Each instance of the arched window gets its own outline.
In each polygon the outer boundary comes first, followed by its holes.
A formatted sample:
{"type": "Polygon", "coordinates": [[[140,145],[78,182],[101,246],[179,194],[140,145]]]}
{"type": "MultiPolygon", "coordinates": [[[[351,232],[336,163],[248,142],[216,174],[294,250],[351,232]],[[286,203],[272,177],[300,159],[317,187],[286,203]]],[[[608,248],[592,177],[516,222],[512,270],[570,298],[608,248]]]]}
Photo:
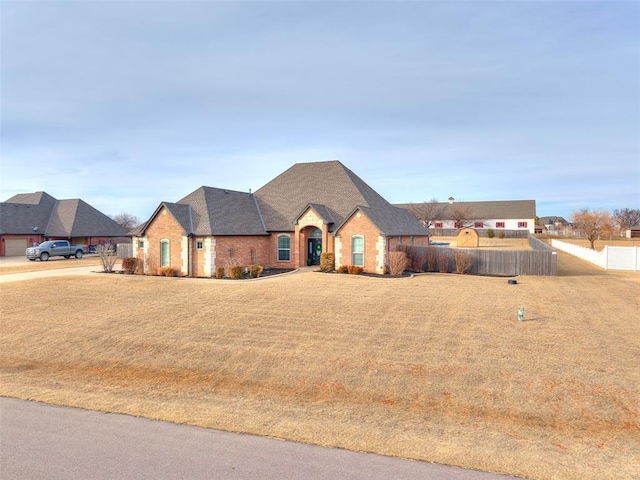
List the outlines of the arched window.
{"type": "Polygon", "coordinates": [[[352,237],[352,264],[355,266],[364,266],[364,237],[359,235],[352,237]]]}
{"type": "Polygon", "coordinates": [[[162,239],[160,243],[160,267],[166,267],[170,266],[170,241],[166,239],[162,239]]]}
{"type": "Polygon", "coordinates": [[[288,235],[278,235],[278,261],[290,261],[291,257],[290,236],[288,235]]]}

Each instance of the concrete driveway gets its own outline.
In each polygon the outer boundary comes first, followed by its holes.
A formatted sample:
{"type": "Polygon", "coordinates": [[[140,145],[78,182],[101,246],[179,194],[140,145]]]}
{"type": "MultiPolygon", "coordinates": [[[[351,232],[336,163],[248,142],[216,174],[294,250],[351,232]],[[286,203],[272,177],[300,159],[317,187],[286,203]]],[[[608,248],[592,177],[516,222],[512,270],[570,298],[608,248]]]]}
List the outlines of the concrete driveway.
{"type": "MultiPolygon", "coordinates": [[[[23,265],[33,268],[37,268],[41,263],[44,268],[32,271],[19,273],[9,273],[0,275],[0,283],[19,281],[40,278],[44,278],[71,275],[88,275],[94,272],[102,271],[102,265],[84,265],[79,267],[71,266],[74,262],[79,262],[74,259],[66,259],[62,257],[55,257],[51,258],[46,262],[34,261],[30,261],[24,257],[0,257],[0,272],[5,268],[23,265]],[[51,268],[53,263],[57,265],[59,261],[60,268],[51,268]]],[[[120,261],[119,259],[114,268],[119,269],[120,261]]]]}

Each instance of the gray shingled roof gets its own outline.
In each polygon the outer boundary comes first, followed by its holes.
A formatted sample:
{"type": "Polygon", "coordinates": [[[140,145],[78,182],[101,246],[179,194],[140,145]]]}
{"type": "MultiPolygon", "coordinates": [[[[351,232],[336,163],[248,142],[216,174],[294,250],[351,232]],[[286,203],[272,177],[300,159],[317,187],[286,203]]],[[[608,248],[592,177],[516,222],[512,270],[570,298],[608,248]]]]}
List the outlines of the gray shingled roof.
{"type": "MultiPolygon", "coordinates": [[[[408,211],[392,206],[356,175],[338,161],[328,162],[302,163],[294,165],[253,194],[204,186],[199,188],[176,203],[163,202],[151,218],[156,216],[163,204],[168,208],[187,234],[207,236],[214,235],[265,235],[269,232],[294,231],[294,224],[310,205],[329,226],[329,230],[335,233],[356,209],[360,208],[385,235],[428,235],[427,231],[408,211]]],[[[136,230],[138,235],[142,235],[148,223],[136,230]]]]}
{"type": "Polygon", "coordinates": [[[185,234],[189,234],[193,233],[192,213],[190,205],[187,205],[175,203],[163,202],[158,209],[158,212],[162,206],[166,207],[181,226],[185,234]]]}
{"type": "Polygon", "coordinates": [[[322,205],[334,221],[329,231],[336,232],[357,207],[361,207],[374,224],[386,235],[427,235],[427,231],[409,214],[394,207],[339,161],[300,163],[294,165],[257,191],[255,194],[268,231],[293,231],[297,216],[310,204],[322,205]]]}
{"type": "Polygon", "coordinates": [[[399,208],[391,206],[392,207],[383,209],[379,208],[374,209],[365,207],[361,209],[367,216],[380,230],[382,234],[388,236],[427,235],[428,233],[420,222],[417,222],[415,218],[409,211],[399,208]]]}
{"type": "Polygon", "coordinates": [[[127,231],[110,218],[80,199],[58,200],[44,192],[34,192],[36,193],[20,194],[16,195],[0,205],[0,234],[30,234],[34,232],[33,228],[38,227],[37,233],[46,236],[65,237],[100,236],[112,237],[127,236],[127,231]]]}
{"type": "Polygon", "coordinates": [[[30,205],[41,205],[39,206],[51,205],[57,201],[55,198],[43,191],[38,191],[38,192],[18,194],[15,195],[6,201],[5,203],[12,203],[30,205]]]}
{"type": "MultiPolygon", "coordinates": [[[[469,220],[502,219],[526,219],[535,218],[536,214],[536,209],[535,200],[515,200],[511,201],[490,201],[468,202],[455,202],[451,204],[447,202],[441,202],[436,205],[442,209],[442,213],[437,220],[450,220],[454,218],[451,212],[455,209],[465,209],[469,211],[469,220]]],[[[394,206],[409,210],[414,206],[420,204],[397,204],[394,206]]]]}
{"type": "Polygon", "coordinates": [[[324,205],[317,204],[313,203],[308,203],[303,209],[296,217],[296,221],[306,212],[309,207],[313,208],[316,213],[318,214],[325,224],[334,224],[335,221],[328,208],[324,205]]]}
{"type": "Polygon", "coordinates": [[[570,224],[567,220],[560,216],[546,216],[544,217],[540,217],[539,220],[539,224],[540,226],[549,225],[555,225],[556,223],[560,223],[561,225],[566,226],[570,225],[570,224]]]}
{"type": "Polygon", "coordinates": [[[193,224],[193,234],[198,235],[267,235],[254,195],[247,193],[203,186],[182,199],[177,203],[190,205],[193,224]]]}

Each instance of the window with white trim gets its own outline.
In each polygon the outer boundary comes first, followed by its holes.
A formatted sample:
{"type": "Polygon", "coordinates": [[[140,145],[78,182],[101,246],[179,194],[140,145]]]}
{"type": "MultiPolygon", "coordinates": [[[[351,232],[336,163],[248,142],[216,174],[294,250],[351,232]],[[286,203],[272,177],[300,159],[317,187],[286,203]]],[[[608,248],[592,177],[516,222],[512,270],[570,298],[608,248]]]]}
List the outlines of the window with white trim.
{"type": "Polygon", "coordinates": [[[202,250],[203,248],[203,241],[199,240],[200,241],[196,241],[196,249],[198,250],[202,250]]]}
{"type": "Polygon", "coordinates": [[[278,252],[277,250],[278,257],[278,261],[291,261],[291,256],[290,235],[278,235],[278,252]]]}
{"type": "Polygon", "coordinates": [[[496,228],[505,228],[505,222],[496,222],[496,228]]]}
{"type": "Polygon", "coordinates": [[[434,227],[440,229],[444,228],[443,227],[443,222],[435,222],[434,227]]]}
{"type": "Polygon", "coordinates": [[[527,228],[527,222],[518,222],[518,228],[527,228]]]}
{"type": "Polygon", "coordinates": [[[170,266],[170,241],[165,239],[160,241],[160,267],[166,267],[170,266]]]}
{"type": "Polygon", "coordinates": [[[484,228],[484,223],[482,222],[475,222],[474,224],[474,228],[484,228]]]}
{"type": "Polygon", "coordinates": [[[352,236],[352,265],[357,266],[364,266],[364,236],[352,236]]]}

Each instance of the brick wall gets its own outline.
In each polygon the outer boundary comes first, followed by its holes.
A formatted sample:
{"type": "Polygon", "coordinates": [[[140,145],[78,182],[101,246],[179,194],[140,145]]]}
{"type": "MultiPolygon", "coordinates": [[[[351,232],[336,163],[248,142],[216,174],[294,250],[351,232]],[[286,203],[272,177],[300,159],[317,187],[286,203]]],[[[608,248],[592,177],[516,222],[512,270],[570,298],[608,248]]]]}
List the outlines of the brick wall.
{"type": "Polygon", "coordinates": [[[133,238],[136,245],[139,239],[145,242],[145,250],[136,248],[139,258],[143,258],[146,262],[145,266],[147,270],[152,270],[160,267],[160,245],[162,240],[168,240],[169,244],[170,262],[169,266],[173,267],[180,268],[185,276],[188,272],[188,265],[183,263],[182,247],[183,239],[183,231],[181,226],[169,211],[164,207],[154,218],[146,230],[146,236],[142,238],[133,238]]]}
{"type": "Polygon", "coordinates": [[[371,273],[382,273],[382,269],[380,263],[380,256],[379,247],[380,233],[376,226],[363,214],[357,211],[342,227],[338,233],[336,240],[336,268],[342,265],[352,265],[352,236],[360,235],[364,237],[364,271],[371,273]]]}
{"type": "Polygon", "coordinates": [[[214,268],[212,272],[215,273],[215,268],[221,266],[226,268],[234,258],[241,266],[249,266],[252,264],[258,264],[264,266],[270,266],[269,254],[270,236],[215,236],[215,251],[214,268]]]}
{"type": "Polygon", "coordinates": [[[295,232],[273,232],[269,237],[269,241],[266,253],[268,261],[265,265],[274,268],[296,268],[300,266],[296,260],[299,256],[299,246],[297,241],[295,232]],[[291,249],[290,254],[290,261],[278,261],[278,235],[288,235],[290,238],[290,245],[291,249]]]}
{"type": "Polygon", "coordinates": [[[407,245],[419,247],[424,247],[428,246],[429,242],[429,237],[425,235],[426,236],[403,236],[387,237],[387,244],[389,251],[396,251],[399,245],[407,245]]]}

